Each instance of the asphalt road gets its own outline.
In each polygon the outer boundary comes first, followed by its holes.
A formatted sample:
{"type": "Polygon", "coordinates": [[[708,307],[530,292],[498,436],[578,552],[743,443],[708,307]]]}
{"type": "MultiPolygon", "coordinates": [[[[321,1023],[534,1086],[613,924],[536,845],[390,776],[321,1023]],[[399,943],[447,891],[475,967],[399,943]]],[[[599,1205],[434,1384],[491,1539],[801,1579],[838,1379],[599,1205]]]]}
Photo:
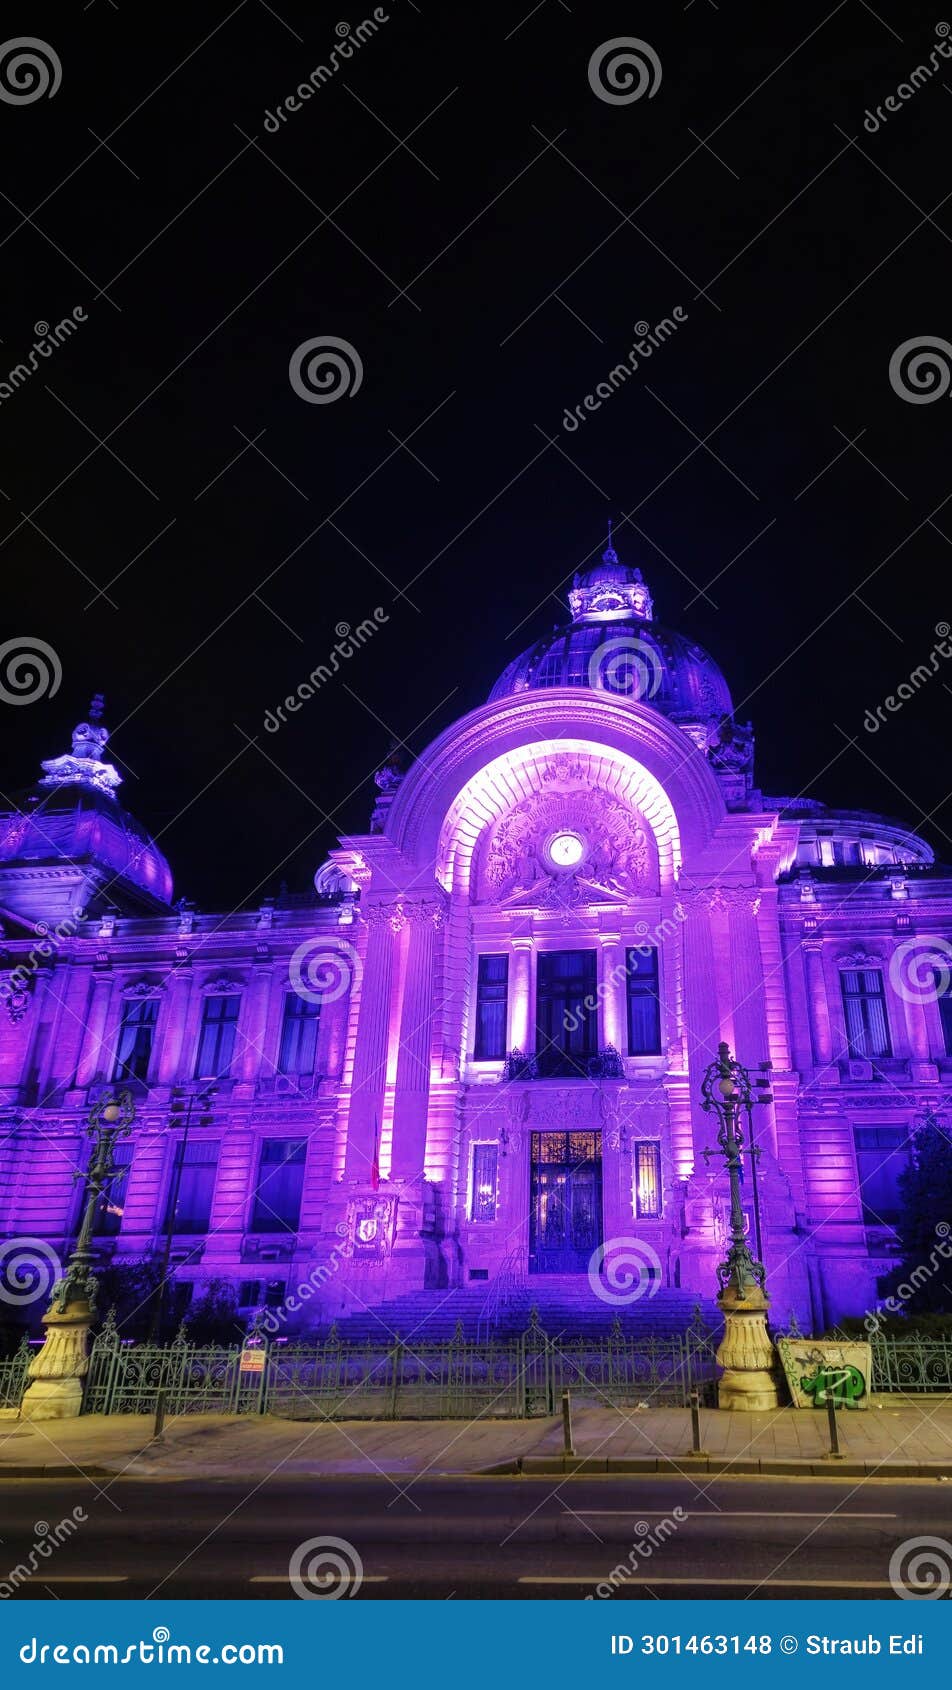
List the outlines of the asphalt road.
{"type": "MultiPolygon", "coordinates": [[[[665,1476],[584,1478],[327,1479],[112,1481],[7,1480],[0,1483],[0,1593],[20,1599],[89,1598],[294,1597],[288,1566],[295,1550],[310,1538],[342,1538],[344,1561],[362,1563],[360,1598],[570,1598],[611,1593],[617,1598],[715,1597],[890,1597],[889,1560],[896,1547],[914,1536],[952,1536],[952,1488],[931,1480],[899,1483],[775,1478],[690,1481],[665,1476]],[[77,1508],[89,1517],[67,1532],[56,1528],[77,1508]],[[61,1537],[46,1558],[34,1546],[61,1537]],[[3,1587],[19,1564],[12,1592],[3,1587]]],[[[312,1564],[316,1579],[331,1574],[321,1550],[312,1564]]]]}

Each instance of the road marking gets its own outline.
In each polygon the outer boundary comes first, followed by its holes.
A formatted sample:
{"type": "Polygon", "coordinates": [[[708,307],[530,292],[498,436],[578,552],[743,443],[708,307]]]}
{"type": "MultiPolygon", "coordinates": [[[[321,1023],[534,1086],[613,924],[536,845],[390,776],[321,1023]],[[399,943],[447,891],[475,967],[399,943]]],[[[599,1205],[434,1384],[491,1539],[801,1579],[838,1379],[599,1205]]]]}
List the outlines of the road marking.
{"type": "MultiPolygon", "coordinates": [[[[794,1519],[846,1519],[893,1520],[898,1517],[895,1513],[853,1512],[835,1510],[822,1512],[794,1512],[784,1511],[783,1518],[794,1519]]],[[[644,1510],[634,1507],[626,1510],[567,1510],[582,1517],[608,1518],[613,1517],[630,1518],[670,1517],[672,1510],[644,1510]]],[[[687,1519],[719,1519],[744,1518],[765,1519],[764,1511],[710,1510],[693,1510],[684,1509],[687,1519]]]]}
{"type": "MultiPolygon", "coordinates": [[[[700,1587],[781,1588],[855,1590],[894,1590],[889,1581],[832,1580],[816,1579],[807,1574],[800,1579],[761,1579],[755,1574],[748,1579],[725,1577],[658,1577],[646,1572],[642,1578],[628,1577],[622,1582],[632,1582],[652,1586],[700,1587]]],[[[609,1581],[600,1580],[593,1575],[564,1576],[550,1575],[525,1575],[515,1582],[532,1585],[590,1585],[609,1581]]]]}
{"type": "MultiPolygon", "coordinates": [[[[280,1575],[257,1575],[249,1578],[248,1582],[252,1583],[275,1584],[287,1584],[291,1582],[290,1573],[280,1575]]],[[[389,1575],[370,1575],[364,1574],[360,1579],[353,1581],[359,1584],[364,1583],[379,1583],[388,1582],[389,1575]]]]}
{"type": "Polygon", "coordinates": [[[50,1575],[44,1582],[48,1584],[58,1584],[63,1583],[72,1584],[128,1582],[128,1575],[99,1575],[87,1573],[88,1574],[65,1575],[50,1575]]]}

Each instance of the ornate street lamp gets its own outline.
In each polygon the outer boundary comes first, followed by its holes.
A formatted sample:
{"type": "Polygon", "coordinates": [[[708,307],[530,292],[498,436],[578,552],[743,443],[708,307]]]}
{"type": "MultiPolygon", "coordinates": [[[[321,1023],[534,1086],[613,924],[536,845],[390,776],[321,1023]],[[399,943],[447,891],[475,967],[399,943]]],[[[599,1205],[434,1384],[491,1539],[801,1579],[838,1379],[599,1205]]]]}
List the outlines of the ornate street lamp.
{"type": "Polygon", "coordinates": [[[753,1255],[747,1243],[740,1188],[745,1150],[753,1167],[759,1152],[752,1142],[752,1110],[755,1102],[769,1101],[766,1079],[760,1082],[760,1095],[755,1097],[749,1072],[733,1059],[727,1043],[721,1042],[716,1060],[706,1068],[701,1088],[702,1108],[717,1120],[717,1147],[704,1150],[706,1160],[719,1155],[725,1159],[730,1189],[730,1239],[725,1260],[717,1265],[718,1302],[725,1316],[725,1332],[715,1358],[724,1370],[717,1389],[720,1408],[765,1410],[778,1407],[774,1348],[766,1329],[766,1313],[769,1303],[765,1290],[765,1267],[753,1255]],[[745,1144],[742,1117],[746,1119],[747,1139],[745,1144]]]}
{"type": "Polygon", "coordinates": [[[131,1131],[135,1114],[132,1094],[126,1090],[117,1096],[104,1094],[91,1110],[87,1129],[94,1139],[91,1160],[85,1175],[77,1173],[74,1178],[85,1178],[87,1194],[79,1233],[64,1276],[53,1287],[50,1305],[42,1320],[46,1330],[44,1344],[31,1363],[21,1413],[26,1419],[54,1419],[79,1415],[82,1398],[82,1380],[88,1368],[88,1336],[95,1309],[97,1281],[92,1271],[93,1257],[92,1244],[97,1208],[119,1169],[114,1157],[117,1142],[131,1131]]]}

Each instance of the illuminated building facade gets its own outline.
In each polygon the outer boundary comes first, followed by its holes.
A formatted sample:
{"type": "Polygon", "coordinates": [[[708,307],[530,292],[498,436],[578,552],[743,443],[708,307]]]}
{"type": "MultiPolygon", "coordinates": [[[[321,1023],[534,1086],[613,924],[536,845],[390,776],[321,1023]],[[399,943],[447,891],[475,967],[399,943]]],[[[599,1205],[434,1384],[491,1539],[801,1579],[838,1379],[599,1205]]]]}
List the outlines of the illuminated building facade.
{"type": "Polygon", "coordinates": [[[87,1110],[105,1085],[127,1085],[137,1097],[137,1124],[98,1228],[101,1252],[119,1262],[171,1250],[179,1285],[229,1278],[245,1311],[307,1287],[302,1323],[315,1326],[370,1310],[474,1312],[577,1295],[605,1317],[654,1319],[712,1295],[725,1237],[727,1189],[698,1100],[700,1077],[722,1038],[752,1070],[768,1063],[772,1100],[754,1115],[761,1158],[745,1170],[745,1208],[767,1267],[775,1320],[816,1325],[876,1306],[878,1280],[894,1262],[898,1182],[916,1120],[942,1100],[952,1069],[947,957],[952,956],[952,878],[917,835],[874,814],[835,812],[812,800],[764,797],[755,785],[752,730],[736,721],[726,680],[706,651],[656,622],[646,583],[609,548],[569,592],[570,621],[509,664],[487,701],[439,735],[408,769],[383,768],[370,833],[343,838],[316,876],[316,897],[267,900],[256,910],[209,916],[172,901],[171,871],[156,844],[120,807],[98,707],[26,800],[0,816],[0,1226],[6,1239],[41,1238],[63,1256],[78,1222],[87,1110]],[[182,1101],[213,1083],[217,1093],[184,1127],[182,1101]]]}

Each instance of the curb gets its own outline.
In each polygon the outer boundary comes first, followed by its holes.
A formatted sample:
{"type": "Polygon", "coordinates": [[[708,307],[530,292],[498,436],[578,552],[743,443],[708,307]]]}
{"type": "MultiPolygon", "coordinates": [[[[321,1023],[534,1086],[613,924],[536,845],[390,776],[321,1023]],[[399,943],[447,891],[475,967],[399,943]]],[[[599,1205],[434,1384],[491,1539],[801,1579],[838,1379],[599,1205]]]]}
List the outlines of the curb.
{"type": "Polygon", "coordinates": [[[489,1473],[515,1472],[525,1476],[564,1474],[570,1476],[638,1474],[666,1474],[683,1477],[698,1473],[732,1476],[812,1476],[893,1479],[928,1478],[952,1478],[952,1462],[904,1461],[884,1461],[821,1457],[807,1458],[736,1459],[687,1454],[673,1457],[606,1457],[528,1456],[481,1471],[489,1473]]]}

